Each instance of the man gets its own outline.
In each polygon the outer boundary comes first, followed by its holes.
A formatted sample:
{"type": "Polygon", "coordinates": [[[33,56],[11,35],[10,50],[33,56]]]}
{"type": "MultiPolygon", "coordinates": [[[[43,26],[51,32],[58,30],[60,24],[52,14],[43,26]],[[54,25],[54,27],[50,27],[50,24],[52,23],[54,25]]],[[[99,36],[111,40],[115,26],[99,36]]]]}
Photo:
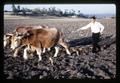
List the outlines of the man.
{"type": "Polygon", "coordinates": [[[99,45],[98,44],[98,43],[100,39],[100,33],[101,35],[104,29],[104,26],[99,22],[96,21],[96,17],[94,15],[92,18],[92,21],[87,25],[81,28],[77,29],[77,31],[81,30],[85,30],[86,29],[91,28],[92,36],[93,43],[93,47],[92,51],[93,53],[97,53],[97,52],[101,51],[101,49],[99,45]]]}

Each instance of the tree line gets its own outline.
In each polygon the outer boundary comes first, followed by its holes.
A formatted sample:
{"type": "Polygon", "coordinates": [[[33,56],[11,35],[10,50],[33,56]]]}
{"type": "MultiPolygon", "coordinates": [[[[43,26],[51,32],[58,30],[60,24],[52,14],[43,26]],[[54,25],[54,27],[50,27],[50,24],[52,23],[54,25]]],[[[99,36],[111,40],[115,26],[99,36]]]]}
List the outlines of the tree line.
{"type": "Polygon", "coordinates": [[[54,16],[63,17],[61,16],[68,17],[73,16],[77,17],[81,17],[88,18],[88,16],[81,13],[79,9],[76,13],[76,11],[72,9],[70,10],[66,9],[65,11],[60,10],[62,9],[58,9],[55,7],[51,7],[47,9],[43,8],[42,9],[38,8],[32,9],[22,7],[21,9],[20,5],[16,6],[13,4],[12,7],[12,15],[18,15],[29,16],[27,15],[32,16],[54,16]]]}

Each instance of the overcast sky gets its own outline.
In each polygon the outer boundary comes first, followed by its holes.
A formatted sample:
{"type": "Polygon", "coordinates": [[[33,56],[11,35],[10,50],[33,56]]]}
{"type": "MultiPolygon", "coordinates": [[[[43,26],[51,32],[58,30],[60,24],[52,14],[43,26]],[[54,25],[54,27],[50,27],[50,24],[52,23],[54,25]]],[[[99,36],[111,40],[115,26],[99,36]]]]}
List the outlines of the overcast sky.
{"type": "MultiPolygon", "coordinates": [[[[19,4],[20,6],[21,8],[24,7],[31,9],[38,8],[42,8],[40,9],[45,8],[47,9],[51,7],[55,7],[62,10],[63,11],[66,9],[71,10],[69,9],[73,9],[77,12],[79,10],[82,12],[80,13],[87,14],[116,14],[116,8],[115,4],[19,4]]],[[[12,10],[12,5],[10,4],[5,4],[4,6],[4,10],[12,10]]],[[[14,4],[17,6],[18,4],[14,4]]]]}

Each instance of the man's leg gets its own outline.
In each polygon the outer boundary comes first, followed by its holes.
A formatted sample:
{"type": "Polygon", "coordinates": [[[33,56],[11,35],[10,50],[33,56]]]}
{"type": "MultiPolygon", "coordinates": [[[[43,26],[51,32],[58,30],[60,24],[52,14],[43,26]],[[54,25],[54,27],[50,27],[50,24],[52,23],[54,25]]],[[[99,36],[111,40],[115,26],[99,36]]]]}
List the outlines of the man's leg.
{"type": "Polygon", "coordinates": [[[101,51],[101,48],[98,43],[100,40],[100,33],[97,34],[97,39],[96,46],[98,49],[98,51],[101,51]]]}
{"type": "Polygon", "coordinates": [[[95,35],[96,34],[92,33],[92,44],[93,46],[92,51],[94,54],[96,50],[95,41],[95,35]]]}
{"type": "Polygon", "coordinates": [[[96,46],[97,45],[93,44],[92,52],[95,53],[96,53],[96,46]]]}
{"type": "Polygon", "coordinates": [[[98,33],[93,33],[92,35],[93,43],[93,47],[92,52],[95,53],[97,52],[97,47],[100,51],[100,46],[98,45],[100,34],[98,33]]]}
{"type": "Polygon", "coordinates": [[[96,45],[97,50],[98,48],[97,52],[101,51],[101,47],[97,44],[96,45]]]}

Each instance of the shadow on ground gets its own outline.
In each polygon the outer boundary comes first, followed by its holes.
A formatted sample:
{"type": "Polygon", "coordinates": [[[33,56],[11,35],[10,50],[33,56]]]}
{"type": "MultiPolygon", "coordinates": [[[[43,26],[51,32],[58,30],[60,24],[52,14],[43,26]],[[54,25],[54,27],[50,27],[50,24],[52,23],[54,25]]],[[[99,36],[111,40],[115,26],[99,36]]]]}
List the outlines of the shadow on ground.
{"type": "MultiPolygon", "coordinates": [[[[92,43],[92,37],[90,36],[88,37],[86,37],[72,40],[68,42],[70,46],[70,47],[74,47],[84,45],[91,45],[92,43]]],[[[101,35],[101,36],[100,40],[99,45],[108,44],[112,42],[111,40],[115,40],[115,39],[114,35],[104,36],[106,35],[101,35]]]]}
{"type": "Polygon", "coordinates": [[[70,47],[74,47],[82,45],[87,45],[92,44],[92,37],[85,37],[83,38],[71,40],[72,41],[68,42],[70,46],[70,47]]]}

